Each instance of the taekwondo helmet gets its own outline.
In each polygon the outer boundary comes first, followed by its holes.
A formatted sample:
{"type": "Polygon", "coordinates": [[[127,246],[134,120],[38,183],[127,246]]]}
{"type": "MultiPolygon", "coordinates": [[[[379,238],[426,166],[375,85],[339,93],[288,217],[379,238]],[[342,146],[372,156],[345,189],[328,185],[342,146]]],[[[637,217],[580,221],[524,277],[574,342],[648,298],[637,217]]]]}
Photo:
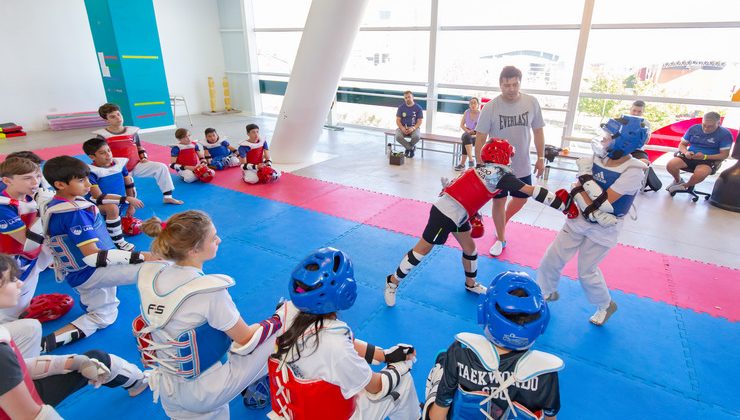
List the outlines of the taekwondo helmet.
{"type": "Polygon", "coordinates": [[[648,129],[643,118],[641,117],[629,115],[624,115],[617,119],[611,119],[606,123],[601,125],[602,129],[610,136],[611,141],[604,145],[603,150],[610,159],[618,159],[642,147],[647,139],[648,135],[648,129]]]}
{"type": "Polygon", "coordinates": [[[330,247],[325,247],[317,250],[303,259],[291,274],[290,287],[290,296],[294,305],[303,312],[320,315],[348,309],[353,305],[357,296],[357,287],[354,277],[353,267],[350,259],[344,252],[330,247]]]}
{"type": "Polygon", "coordinates": [[[481,150],[481,160],[484,162],[505,165],[509,165],[511,162],[511,158],[514,154],[514,149],[507,140],[499,138],[492,138],[485,144],[481,150]]]}
{"type": "Polygon", "coordinates": [[[549,310],[539,287],[526,272],[507,271],[497,275],[489,286],[485,295],[481,295],[478,310],[478,323],[484,326],[484,335],[497,346],[513,350],[525,350],[532,346],[537,338],[544,333],[550,318],[549,310]],[[515,316],[520,319],[516,322],[511,319],[515,316]]]}

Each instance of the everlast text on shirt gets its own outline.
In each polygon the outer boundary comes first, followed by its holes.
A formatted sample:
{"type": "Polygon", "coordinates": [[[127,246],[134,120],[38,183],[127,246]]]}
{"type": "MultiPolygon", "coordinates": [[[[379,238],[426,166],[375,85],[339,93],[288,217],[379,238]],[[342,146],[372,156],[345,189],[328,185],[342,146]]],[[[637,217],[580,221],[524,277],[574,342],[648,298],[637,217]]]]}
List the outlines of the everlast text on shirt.
{"type": "Polygon", "coordinates": [[[515,115],[511,116],[507,115],[499,115],[499,129],[503,129],[514,126],[529,126],[529,110],[519,115],[515,115]]]}

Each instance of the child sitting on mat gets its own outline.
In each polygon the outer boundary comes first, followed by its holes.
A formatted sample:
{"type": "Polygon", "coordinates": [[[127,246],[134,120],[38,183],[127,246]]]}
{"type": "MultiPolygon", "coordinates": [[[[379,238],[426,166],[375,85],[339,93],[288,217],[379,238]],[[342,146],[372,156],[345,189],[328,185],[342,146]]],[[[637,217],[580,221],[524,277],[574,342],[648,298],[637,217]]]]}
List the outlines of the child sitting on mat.
{"type": "Polygon", "coordinates": [[[88,179],[91,185],[90,190],[91,197],[105,217],[107,230],[113,242],[117,248],[126,251],[134,250],[134,245],[126,241],[123,236],[123,221],[128,226],[134,223],[133,218],[136,208],[142,208],[145,204],[136,197],[135,183],[126,168],[127,158],[114,158],[106,141],[99,138],[92,138],[83,143],[83,151],[93,162],[89,164],[90,172],[88,179]]]}
{"type": "Polygon", "coordinates": [[[176,173],[187,183],[191,183],[199,180],[203,182],[211,182],[215,173],[212,169],[208,168],[204,153],[199,143],[191,140],[189,130],[182,128],[175,130],[175,136],[179,143],[171,146],[171,162],[170,167],[178,172],[176,173]]]}
{"type": "Polygon", "coordinates": [[[259,131],[259,127],[255,124],[248,124],[246,127],[248,138],[240,143],[238,149],[239,158],[242,165],[244,182],[251,184],[273,182],[279,179],[281,172],[273,168],[267,141],[260,136],[259,131]]]}
{"type": "Polygon", "coordinates": [[[231,145],[226,139],[222,140],[214,128],[207,128],[205,131],[206,142],[203,144],[205,156],[208,161],[208,166],[216,170],[222,170],[228,167],[235,167],[240,165],[237,149],[231,145]]]}
{"type": "Polygon", "coordinates": [[[76,341],[112,324],[117,318],[119,301],[116,296],[117,286],[136,283],[140,263],[151,256],[143,252],[118,250],[111,239],[99,210],[93,203],[82,198],[88,194],[91,186],[88,180],[90,169],[84,162],[69,156],[60,156],[48,160],[43,169],[44,175],[56,190],[56,196],[49,202],[43,219],[46,241],[54,257],[54,268],[57,279],[64,280],[77,291],[81,305],[86,312],[69,324],[44,337],[42,344],[42,352],[49,352],[60,346],[76,341]]]}
{"type": "MultiPolygon", "coordinates": [[[[0,325],[0,405],[0,419],[62,419],[53,407],[57,405],[70,395],[83,388],[89,383],[96,387],[103,385],[107,387],[124,387],[132,398],[146,389],[144,374],[138,367],[112,354],[97,350],[88,351],[84,354],[77,354],[31,357],[21,354],[8,330],[0,325]]],[[[17,306],[21,288],[20,281],[17,277],[20,273],[14,260],[6,255],[0,253],[0,309],[17,306]]]]}
{"type": "Polygon", "coordinates": [[[419,419],[419,404],[410,371],[415,352],[412,346],[400,344],[385,350],[355,338],[349,326],[337,318],[337,312],[349,309],[355,302],[357,291],[352,264],[346,254],[334,248],[322,248],[305,257],[293,271],[289,285],[289,292],[292,304],[300,311],[287,319],[287,330],[278,340],[277,351],[269,361],[270,388],[273,412],[270,418],[293,419],[383,419],[387,417],[394,419],[419,419]],[[373,372],[369,364],[387,364],[379,373],[373,372]]]}
{"type": "Polygon", "coordinates": [[[142,227],[146,234],[153,237],[152,250],[156,255],[167,260],[143,264],[139,274],[138,287],[143,312],[134,321],[134,332],[144,364],[153,369],[150,383],[155,396],[160,398],[166,414],[172,418],[229,418],[229,402],[249,385],[266,375],[266,362],[274,347],[275,335],[282,325],[281,316],[276,313],[265,320],[249,325],[244,320],[227,290],[234,285],[234,279],[225,275],[203,273],[203,264],[216,257],[221,240],[209,216],[200,211],[192,210],[173,215],[164,223],[155,217],[145,221],[142,227]]]}

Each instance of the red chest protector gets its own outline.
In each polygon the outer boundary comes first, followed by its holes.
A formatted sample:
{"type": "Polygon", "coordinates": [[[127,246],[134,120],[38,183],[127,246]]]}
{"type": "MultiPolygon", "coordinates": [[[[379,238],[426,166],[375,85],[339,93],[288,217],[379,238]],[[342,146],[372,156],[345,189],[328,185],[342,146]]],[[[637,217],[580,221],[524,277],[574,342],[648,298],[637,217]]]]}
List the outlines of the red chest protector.
{"type": "Polygon", "coordinates": [[[179,154],[178,152],[176,163],[181,165],[190,166],[197,166],[200,161],[196,148],[196,143],[194,142],[189,145],[178,144],[173,147],[179,147],[179,154]]]}
{"type": "Polygon", "coordinates": [[[470,219],[490,200],[500,191],[498,190],[490,191],[486,186],[475,169],[469,169],[458,178],[443,191],[464,207],[467,212],[470,219]]]}
{"type": "MultiPolygon", "coordinates": [[[[10,338],[9,332],[3,328],[0,331],[0,343],[8,343],[14,352],[23,375],[23,380],[26,387],[31,395],[33,400],[40,406],[44,404],[36,390],[35,386],[27,370],[26,364],[20,352],[13,341],[10,338]]],[[[10,420],[10,417],[0,408],[0,420],[10,420]]]]}
{"type": "Polygon", "coordinates": [[[297,420],[320,418],[326,420],[346,420],[352,416],[356,408],[356,396],[348,400],[343,397],[340,387],[322,380],[305,380],[296,378],[291,369],[286,365],[280,368],[280,361],[271,357],[268,361],[268,366],[272,409],[278,415],[286,419],[297,420]]]}
{"type": "Polygon", "coordinates": [[[140,160],[138,149],[134,139],[138,129],[134,127],[126,127],[124,133],[118,134],[112,134],[105,129],[97,130],[93,133],[103,136],[110,147],[113,157],[122,158],[128,158],[126,169],[131,172],[140,160]]]}
{"type": "MultiPolygon", "coordinates": [[[[29,251],[24,251],[24,245],[16,240],[8,234],[0,234],[0,252],[11,255],[20,255],[30,260],[36,259],[43,248],[40,246],[33,250],[29,251]]],[[[14,199],[10,199],[8,205],[12,206],[17,210],[22,221],[26,227],[26,229],[30,229],[36,221],[40,222],[37,211],[21,214],[21,209],[18,200],[14,199]]]]}

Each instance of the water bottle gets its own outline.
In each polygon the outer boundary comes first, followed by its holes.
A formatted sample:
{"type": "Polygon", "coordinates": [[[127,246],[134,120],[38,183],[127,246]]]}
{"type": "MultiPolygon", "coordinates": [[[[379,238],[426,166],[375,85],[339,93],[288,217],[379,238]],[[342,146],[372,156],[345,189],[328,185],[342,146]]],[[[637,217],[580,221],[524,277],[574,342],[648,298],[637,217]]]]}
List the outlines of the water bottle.
{"type": "Polygon", "coordinates": [[[390,155],[392,152],[392,145],[391,143],[387,143],[387,147],[386,150],[388,155],[390,155]]]}

